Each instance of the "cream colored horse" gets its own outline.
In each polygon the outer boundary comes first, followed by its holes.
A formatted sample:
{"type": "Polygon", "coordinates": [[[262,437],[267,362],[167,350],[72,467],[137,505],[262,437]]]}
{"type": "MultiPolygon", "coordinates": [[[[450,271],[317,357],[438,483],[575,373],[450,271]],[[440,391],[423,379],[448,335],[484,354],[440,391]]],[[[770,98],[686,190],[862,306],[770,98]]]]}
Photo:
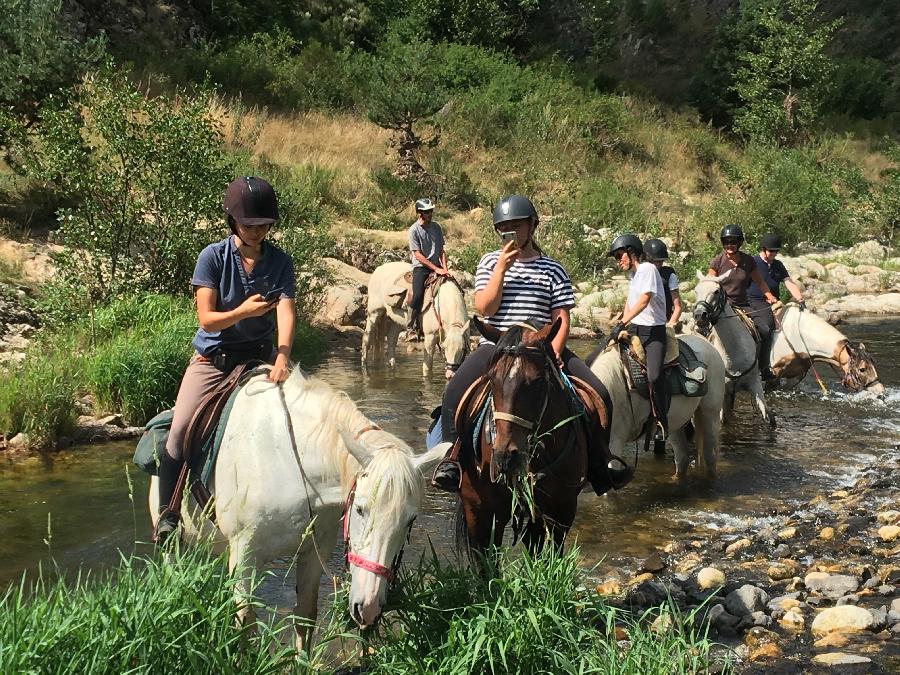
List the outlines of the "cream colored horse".
{"type": "MultiPolygon", "coordinates": [[[[381,265],[373,271],[368,284],[367,317],[362,343],[362,366],[366,367],[383,356],[386,349],[388,363],[392,368],[396,363],[396,347],[400,332],[407,324],[409,311],[405,301],[409,285],[403,278],[412,267],[406,262],[390,262],[381,265]]],[[[463,293],[457,284],[448,281],[441,284],[436,297],[422,315],[422,325],[424,336],[423,374],[429,376],[432,370],[434,353],[439,343],[445,360],[445,377],[450,378],[461,363],[468,351],[469,341],[468,337],[469,321],[463,293]]]]}
{"type": "MultiPolygon", "coordinates": [[[[349,559],[351,575],[349,605],[351,616],[361,627],[371,626],[382,613],[392,572],[419,509],[423,492],[422,472],[442,456],[443,446],[416,458],[406,443],[369,421],[346,395],[296,369],[282,386],[282,393],[262,375],[251,380],[237,396],[225,430],[211,485],[217,526],[197,511],[193,498],[186,497],[182,507],[184,538],[189,543],[205,540],[229,551],[229,569],[237,572],[236,600],[247,600],[252,572],[267,561],[289,555],[295,556],[297,616],[308,621],[305,625],[296,624],[298,648],[308,643],[316,616],[320,577],[334,547],[342,514],[354,484],[355,494],[348,510],[349,559]]],[[[150,514],[157,514],[158,490],[155,476],[150,487],[150,514]]],[[[239,619],[247,620],[249,611],[244,603],[239,619]]]]}
{"type": "MultiPolygon", "coordinates": [[[[678,337],[693,349],[698,359],[707,366],[708,392],[701,397],[672,396],[668,416],[671,443],[674,450],[677,480],[685,478],[690,461],[685,427],[689,421],[693,421],[699,469],[709,478],[715,475],[717,461],[725,380],[725,367],[719,352],[706,340],[694,334],[678,337]]],[[[651,413],[650,402],[630,389],[623,364],[618,349],[607,349],[596,358],[590,367],[607,388],[613,405],[609,446],[612,453],[624,457],[624,445],[641,437],[647,420],[651,413]]]]}
{"type": "Polygon", "coordinates": [[[826,363],[842,376],[842,384],[854,391],[865,390],[879,397],[884,397],[884,385],[879,381],[874,361],[866,350],[864,343],[854,343],[826,321],[810,311],[801,311],[797,305],[790,304],[776,314],[778,328],[774,334],[771,356],[772,369],[776,376],[783,379],[787,386],[793,386],[803,379],[814,362],[826,363]]]}
{"type": "Polygon", "coordinates": [[[758,366],[758,347],[750,331],[728,303],[720,284],[730,274],[730,270],[721,276],[705,276],[698,272],[698,282],[695,289],[696,297],[693,314],[697,329],[717,348],[725,364],[726,385],[724,411],[732,412],[737,392],[744,391],[750,392],[761,415],[773,429],[776,423],[774,415],[767,410],[763,387],[758,366]]]}

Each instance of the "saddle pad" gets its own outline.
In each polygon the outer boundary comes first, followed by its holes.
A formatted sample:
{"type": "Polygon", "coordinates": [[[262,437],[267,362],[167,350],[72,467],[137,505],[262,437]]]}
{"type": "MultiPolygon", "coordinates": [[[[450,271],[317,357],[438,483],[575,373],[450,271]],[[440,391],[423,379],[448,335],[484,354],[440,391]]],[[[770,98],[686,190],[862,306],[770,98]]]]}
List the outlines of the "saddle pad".
{"type": "MultiPolygon", "coordinates": [[[[664,358],[664,366],[673,365],[679,356],[679,342],[673,328],[668,326],[666,328],[666,346],[664,358]]],[[[633,355],[641,365],[646,366],[645,350],[637,336],[631,336],[630,343],[631,350],[633,355]]]]}
{"type": "MultiPolygon", "coordinates": [[[[699,360],[691,347],[685,341],[677,340],[679,352],[676,361],[665,365],[663,375],[670,394],[692,397],[698,397],[706,394],[708,387],[706,366],[699,360]]],[[[644,399],[649,399],[649,388],[646,377],[646,370],[643,364],[635,359],[631,351],[623,344],[621,348],[622,359],[630,389],[636,392],[644,399]]]]}
{"type": "Polygon", "coordinates": [[[732,306],[732,309],[752,335],[755,342],[759,344],[761,340],[758,330],[756,326],[748,314],[743,310],[737,307],[732,306]]]}

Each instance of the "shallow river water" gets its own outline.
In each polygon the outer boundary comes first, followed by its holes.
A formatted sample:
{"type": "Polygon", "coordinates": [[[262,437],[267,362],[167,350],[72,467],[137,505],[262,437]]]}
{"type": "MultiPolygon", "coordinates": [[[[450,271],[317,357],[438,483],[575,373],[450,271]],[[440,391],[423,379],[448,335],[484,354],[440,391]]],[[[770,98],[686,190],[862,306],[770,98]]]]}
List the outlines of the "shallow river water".
{"type": "MultiPolygon", "coordinates": [[[[577,539],[586,567],[600,563],[598,575],[615,568],[633,569],[637,561],[676,537],[702,529],[714,530],[737,525],[762,528],[772,514],[785,512],[820,493],[851,483],[859,471],[877,463],[886,455],[900,454],[900,320],[875,323],[854,323],[840,327],[851,339],[862,339],[876,359],[879,374],[888,389],[885,403],[839,393],[835,382],[830,395],[823,398],[811,377],[795,392],[769,394],[770,404],[778,418],[779,428],[772,434],[743,398],[739,401],[735,418],[723,434],[718,477],[712,484],[692,478],[684,488],[671,483],[672,460],[641,453],[635,480],[623,492],[599,498],[583,492],[571,541],[577,539]]],[[[0,587],[21,578],[23,571],[56,565],[65,570],[105,567],[116,562],[120,551],[148,550],[149,531],[146,503],[147,478],[130,463],[134,442],[75,448],[50,457],[0,465],[0,587]]],[[[360,372],[357,351],[347,349],[328,358],[313,369],[314,373],[348,393],[366,414],[420,450],[430,411],[439,401],[443,383],[439,376],[423,380],[419,354],[400,355],[397,370],[360,372]]],[[[430,489],[405,559],[413,561],[430,539],[439,551],[453,556],[453,497],[430,489]]],[[[293,605],[293,583],[267,582],[263,595],[283,608],[293,605]]],[[[589,352],[593,344],[574,344],[579,353],[589,352]]],[[[341,568],[335,555],[329,564],[336,574],[341,568]]],[[[275,564],[276,572],[288,566],[275,564]]]]}

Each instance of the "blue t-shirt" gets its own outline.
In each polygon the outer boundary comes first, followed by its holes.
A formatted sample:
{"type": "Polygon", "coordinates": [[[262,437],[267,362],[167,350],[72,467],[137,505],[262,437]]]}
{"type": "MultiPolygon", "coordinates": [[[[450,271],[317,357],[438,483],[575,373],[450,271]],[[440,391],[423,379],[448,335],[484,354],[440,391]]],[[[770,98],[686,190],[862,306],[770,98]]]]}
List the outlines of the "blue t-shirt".
{"type": "MultiPolygon", "coordinates": [[[[767,264],[758,254],[753,259],[762,278],[774,296],[778,298],[780,294],[780,283],[790,276],[788,272],[781,261],[774,259],[771,265],[767,264]]],[[[747,291],[748,298],[752,300],[764,300],[763,294],[757,285],[751,281],[747,291]]]]}
{"type": "MultiPolygon", "coordinates": [[[[262,241],[262,255],[249,274],[245,273],[238,248],[234,244],[233,236],[229,236],[224,240],[208,245],[199,255],[191,281],[192,286],[210,288],[217,291],[216,311],[223,312],[235,309],[249,297],[257,293],[265,295],[269,291],[282,288],[280,298],[295,298],[295,279],[292,258],[282,250],[266,241],[262,241]]],[[[223,346],[231,346],[272,340],[275,330],[275,323],[271,312],[263,316],[243,319],[232,326],[221,331],[209,332],[199,327],[192,343],[198,353],[207,356],[223,346]]]]}

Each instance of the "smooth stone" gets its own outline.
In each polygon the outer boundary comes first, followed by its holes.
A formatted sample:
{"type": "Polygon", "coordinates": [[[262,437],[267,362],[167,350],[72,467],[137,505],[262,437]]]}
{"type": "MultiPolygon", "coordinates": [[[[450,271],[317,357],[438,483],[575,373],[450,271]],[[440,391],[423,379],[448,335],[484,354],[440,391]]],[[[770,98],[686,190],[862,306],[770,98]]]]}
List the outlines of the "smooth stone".
{"type": "Polygon", "coordinates": [[[775,581],[779,581],[793,578],[799,569],[798,565],[792,561],[787,562],[789,563],[778,563],[768,566],[767,573],[770,578],[775,581]]]}
{"type": "Polygon", "coordinates": [[[790,547],[786,544],[781,543],[775,548],[773,552],[773,556],[779,558],[785,558],[790,556],[790,547]]]}
{"type": "Polygon", "coordinates": [[[728,594],[725,601],[725,607],[730,614],[737,616],[742,616],[752,614],[753,612],[763,610],[769,600],[769,596],[766,592],[759,588],[750,584],[746,584],[728,594]]]}
{"type": "Polygon", "coordinates": [[[742,538],[728,545],[725,550],[725,555],[731,555],[739,551],[750,547],[752,542],[747,538],[742,538]]]}
{"type": "Polygon", "coordinates": [[[725,574],[716,568],[706,567],[700,570],[697,575],[697,583],[701,589],[706,590],[723,586],[725,584],[726,580],[725,574]]]}
{"type": "Polygon", "coordinates": [[[875,624],[875,619],[871,612],[863,608],[850,605],[825,609],[816,616],[811,627],[813,634],[822,635],[833,631],[848,632],[857,632],[867,630],[875,624]]]}
{"type": "Polygon", "coordinates": [[[881,541],[889,542],[893,541],[900,536],[900,526],[894,525],[884,525],[878,529],[878,536],[883,540],[881,541]]]}
{"type": "Polygon", "coordinates": [[[795,607],[787,610],[784,614],[778,621],[779,624],[786,629],[792,631],[802,631],[805,626],[805,619],[799,608],[795,607]]]}
{"type": "Polygon", "coordinates": [[[800,605],[800,593],[797,592],[792,593],[772,598],[767,605],[770,611],[779,610],[786,610],[800,605]]]}
{"type": "Polygon", "coordinates": [[[839,632],[833,632],[827,634],[815,642],[814,646],[821,649],[824,648],[841,648],[846,646],[850,641],[848,637],[843,633],[839,632]]]}
{"type": "Polygon", "coordinates": [[[859,580],[852,576],[837,574],[830,574],[823,572],[810,572],[804,579],[804,583],[807,589],[833,599],[837,599],[847,594],[852,593],[859,588],[859,580]]]}
{"type": "Polygon", "coordinates": [[[653,573],[657,573],[665,569],[666,565],[657,552],[654,552],[643,561],[641,567],[642,571],[653,573]]]}
{"type": "Polygon", "coordinates": [[[863,664],[871,663],[871,659],[866,657],[839,652],[835,652],[817,655],[811,660],[818,665],[825,665],[829,666],[863,664]]]}
{"type": "Polygon", "coordinates": [[[596,587],[596,592],[600,595],[608,596],[619,595],[622,589],[620,583],[616,580],[612,579],[603,582],[596,587]]]}
{"type": "Polygon", "coordinates": [[[753,662],[778,659],[782,657],[782,652],[777,643],[771,642],[766,642],[756,649],[751,651],[748,657],[749,662],[753,662]]]}
{"type": "Polygon", "coordinates": [[[794,527],[788,527],[783,529],[776,534],[779,539],[790,539],[795,537],[797,533],[797,529],[794,527]]]}
{"type": "Polygon", "coordinates": [[[819,534],[819,538],[823,540],[830,540],[834,538],[835,533],[834,528],[830,527],[826,527],[821,530],[819,534]]]}
{"type": "Polygon", "coordinates": [[[853,594],[849,594],[837,599],[836,604],[837,606],[852,605],[857,605],[860,599],[859,595],[853,594]]]}

